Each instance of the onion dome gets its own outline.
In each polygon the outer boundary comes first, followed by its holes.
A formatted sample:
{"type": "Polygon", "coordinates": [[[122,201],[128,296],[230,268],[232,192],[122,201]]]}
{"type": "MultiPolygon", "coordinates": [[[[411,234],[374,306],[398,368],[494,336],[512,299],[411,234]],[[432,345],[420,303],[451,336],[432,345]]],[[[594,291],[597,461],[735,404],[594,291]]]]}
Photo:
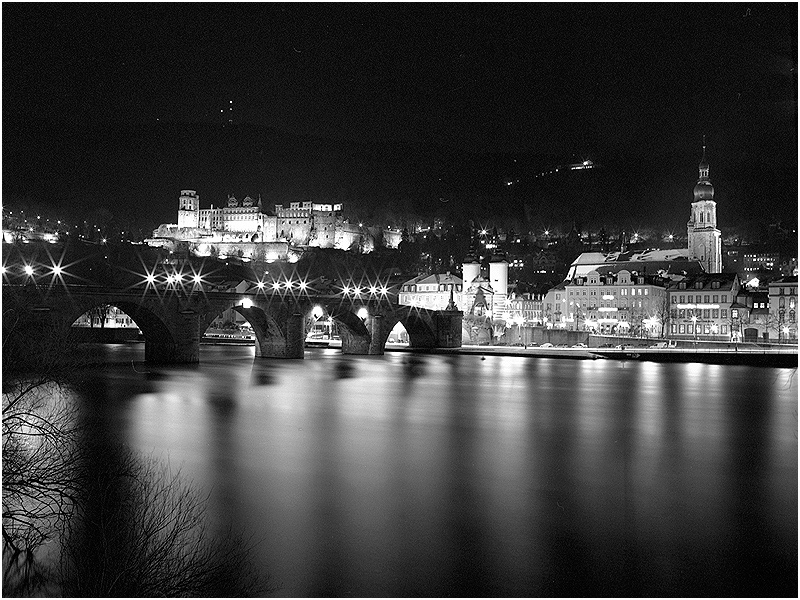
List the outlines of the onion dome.
{"type": "Polygon", "coordinates": [[[709,179],[709,165],[706,159],[706,152],[705,137],[704,135],[703,144],[703,155],[699,167],[699,179],[693,190],[694,196],[694,201],[713,200],[714,192],[713,186],[709,179]]]}

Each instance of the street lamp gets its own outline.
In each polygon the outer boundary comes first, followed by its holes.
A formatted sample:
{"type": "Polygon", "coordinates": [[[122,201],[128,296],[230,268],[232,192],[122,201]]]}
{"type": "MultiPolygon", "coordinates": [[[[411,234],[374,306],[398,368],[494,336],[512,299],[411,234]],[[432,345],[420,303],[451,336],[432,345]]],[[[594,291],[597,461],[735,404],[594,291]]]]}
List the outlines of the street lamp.
{"type": "Polygon", "coordinates": [[[520,345],[522,344],[521,339],[521,325],[523,324],[524,320],[524,319],[521,315],[517,315],[514,319],[514,321],[518,328],[518,341],[520,345]]]}
{"type": "Polygon", "coordinates": [[[694,314],[691,318],[691,319],[693,323],[694,345],[696,351],[697,345],[697,318],[694,314]]]}

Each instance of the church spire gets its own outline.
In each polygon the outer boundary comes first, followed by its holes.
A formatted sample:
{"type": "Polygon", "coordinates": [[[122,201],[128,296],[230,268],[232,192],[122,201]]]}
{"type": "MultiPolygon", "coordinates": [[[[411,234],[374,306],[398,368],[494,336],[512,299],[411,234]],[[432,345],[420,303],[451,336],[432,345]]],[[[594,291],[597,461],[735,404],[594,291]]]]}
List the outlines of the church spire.
{"type": "Polygon", "coordinates": [[[707,181],[709,176],[709,166],[706,157],[706,142],[705,135],[703,135],[703,152],[701,160],[699,166],[699,171],[700,181],[707,181]]]}
{"type": "Polygon", "coordinates": [[[709,165],[706,158],[706,147],[705,136],[703,136],[703,153],[701,161],[699,165],[699,178],[695,187],[694,188],[694,201],[696,202],[702,200],[713,200],[714,194],[714,190],[709,178],[709,165]]]}

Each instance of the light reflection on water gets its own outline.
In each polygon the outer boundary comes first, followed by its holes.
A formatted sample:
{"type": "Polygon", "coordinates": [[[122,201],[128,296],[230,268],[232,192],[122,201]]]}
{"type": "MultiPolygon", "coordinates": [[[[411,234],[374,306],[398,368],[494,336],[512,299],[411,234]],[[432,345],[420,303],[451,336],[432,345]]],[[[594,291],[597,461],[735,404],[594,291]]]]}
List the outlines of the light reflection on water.
{"type": "MultiPolygon", "coordinates": [[[[241,527],[263,540],[256,550],[262,565],[284,586],[279,595],[297,596],[732,595],[795,595],[797,586],[797,385],[793,370],[704,365],[467,356],[422,356],[400,353],[377,357],[349,357],[332,350],[311,350],[304,361],[252,360],[252,347],[204,347],[200,367],[154,367],[140,364],[107,368],[97,374],[107,382],[108,433],[140,450],[167,458],[211,493],[211,518],[221,527],[241,527]]],[[[122,357],[132,349],[113,346],[110,355],[122,357]]]]}

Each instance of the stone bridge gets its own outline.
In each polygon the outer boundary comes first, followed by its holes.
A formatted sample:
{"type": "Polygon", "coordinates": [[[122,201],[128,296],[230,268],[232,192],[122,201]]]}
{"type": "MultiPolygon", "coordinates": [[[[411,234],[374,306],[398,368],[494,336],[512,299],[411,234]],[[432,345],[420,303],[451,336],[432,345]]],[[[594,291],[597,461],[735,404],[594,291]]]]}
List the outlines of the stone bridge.
{"type": "Polygon", "coordinates": [[[383,354],[388,335],[399,321],[407,329],[411,348],[461,347],[462,311],[435,311],[393,304],[385,297],[352,298],[339,295],[322,295],[272,292],[261,290],[246,293],[228,292],[189,291],[181,289],[111,289],[99,287],[65,285],[52,287],[29,285],[2,285],[4,329],[12,318],[17,332],[28,331],[27,335],[67,335],[71,326],[81,315],[98,306],[113,305],[128,314],[142,331],[145,342],[145,359],[150,362],[173,363],[199,363],[199,342],[211,322],[229,308],[233,308],[249,322],[255,334],[255,357],[284,358],[304,358],[305,339],[315,320],[315,306],[338,323],[342,342],[342,352],[346,354],[383,354]],[[363,306],[369,315],[363,319],[357,314],[363,306]]]}

